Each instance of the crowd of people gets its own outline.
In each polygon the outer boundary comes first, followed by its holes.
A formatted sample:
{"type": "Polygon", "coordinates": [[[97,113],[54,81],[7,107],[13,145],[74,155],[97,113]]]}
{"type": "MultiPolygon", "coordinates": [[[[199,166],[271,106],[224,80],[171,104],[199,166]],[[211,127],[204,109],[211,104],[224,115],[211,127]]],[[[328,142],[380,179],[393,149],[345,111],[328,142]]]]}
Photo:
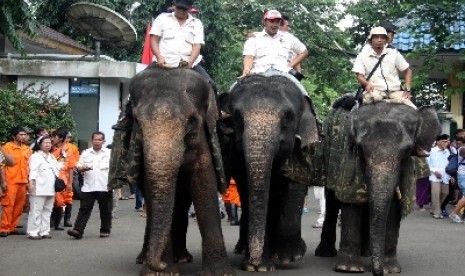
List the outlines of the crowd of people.
{"type": "Polygon", "coordinates": [[[463,223],[465,218],[463,210],[465,206],[465,130],[461,129],[456,132],[455,138],[452,142],[448,134],[442,134],[437,136],[436,141],[428,155],[427,160],[430,172],[430,177],[417,180],[417,203],[421,211],[427,211],[425,207],[429,205],[431,209],[430,213],[434,219],[442,219],[448,216],[454,223],[463,223]],[[456,171],[448,170],[448,166],[455,165],[452,163],[456,163],[456,171]],[[453,205],[453,209],[449,214],[448,205],[453,205]],[[453,158],[455,154],[457,158],[453,158]]]}

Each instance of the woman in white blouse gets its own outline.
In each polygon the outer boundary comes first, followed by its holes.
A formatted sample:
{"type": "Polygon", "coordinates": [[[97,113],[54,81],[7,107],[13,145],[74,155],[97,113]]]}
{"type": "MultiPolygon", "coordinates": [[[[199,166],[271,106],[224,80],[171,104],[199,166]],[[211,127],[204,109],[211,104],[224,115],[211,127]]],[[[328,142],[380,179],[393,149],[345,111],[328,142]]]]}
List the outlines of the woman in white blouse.
{"type": "Polygon", "coordinates": [[[28,188],[30,205],[30,209],[28,218],[27,229],[28,238],[32,240],[39,240],[43,238],[50,239],[50,218],[54,202],[55,191],[54,186],[55,180],[55,176],[58,175],[60,167],[62,166],[50,152],[52,145],[51,138],[47,136],[43,136],[38,139],[33,149],[34,152],[30,158],[29,163],[29,179],[28,188]]]}

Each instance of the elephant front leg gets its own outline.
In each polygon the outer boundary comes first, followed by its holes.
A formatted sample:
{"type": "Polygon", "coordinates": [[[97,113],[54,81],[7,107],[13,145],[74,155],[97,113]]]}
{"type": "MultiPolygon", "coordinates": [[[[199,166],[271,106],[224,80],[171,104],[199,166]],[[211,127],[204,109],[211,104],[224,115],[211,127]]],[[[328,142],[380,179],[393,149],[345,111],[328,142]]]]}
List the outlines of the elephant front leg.
{"type": "Polygon", "coordinates": [[[276,235],[269,236],[270,248],[272,248],[272,255],[278,259],[283,264],[298,263],[302,260],[307,248],[305,242],[301,236],[301,230],[302,208],[308,190],[308,186],[291,182],[287,186],[287,191],[282,192],[281,204],[275,204],[281,207],[275,213],[273,210],[274,200],[270,196],[269,217],[268,221],[272,223],[274,220],[271,216],[279,215],[277,223],[278,227],[276,231],[273,226],[269,227],[268,232],[277,231],[276,235]]]}
{"type": "Polygon", "coordinates": [[[315,250],[315,256],[322,257],[333,257],[337,255],[337,252],[335,244],[336,242],[336,237],[337,221],[340,209],[341,209],[341,203],[336,197],[334,191],[325,188],[326,209],[325,218],[321,234],[321,239],[319,244],[315,250]]]}
{"type": "Polygon", "coordinates": [[[401,267],[398,261],[397,256],[397,249],[399,234],[400,225],[401,217],[401,208],[400,203],[398,199],[394,197],[389,213],[386,232],[385,253],[384,269],[384,273],[401,273],[401,267]]]}
{"type": "Polygon", "coordinates": [[[358,205],[342,203],[341,210],[342,210],[341,217],[341,239],[337,259],[334,270],[344,272],[365,272],[360,254],[361,246],[360,226],[362,211],[362,207],[358,205]]]}
{"type": "MultiPolygon", "coordinates": [[[[214,275],[235,275],[235,271],[230,264],[226,252],[221,227],[221,220],[219,210],[216,178],[213,167],[205,164],[200,163],[195,166],[191,187],[192,196],[198,224],[202,238],[202,270],[199,275],[211,276],[214,275]]],[[[203,158],[208,156],[202,156],[199,160],[205,160],[203,158]]]]}

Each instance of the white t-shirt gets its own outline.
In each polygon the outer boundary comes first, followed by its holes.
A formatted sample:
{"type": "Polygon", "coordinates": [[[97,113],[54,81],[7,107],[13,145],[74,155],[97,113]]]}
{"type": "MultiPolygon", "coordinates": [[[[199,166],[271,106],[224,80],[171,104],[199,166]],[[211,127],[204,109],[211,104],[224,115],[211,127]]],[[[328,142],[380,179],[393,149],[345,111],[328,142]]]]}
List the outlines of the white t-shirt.
{"type": "Polygon", "coordinates": [[[87,166],[93,169],[83,172],[84,182],[80,191],[85,192],[108,191],[107,185],[108,183],[108,177],[110,161],[111,150],[103,147],[100,151],[96,151],[92,148],[84,150],[80,156],[79,161],[77,166],[80,167],[87,166]]]}
{"type": "Polygon", "coordinates": [[[243,53],[244,56],[254,56],[254,61],[251,69],[251,73],[263,73],[269,69],[273,68],[286,73],[291,69],[288,65],[293,56],[300,54],[306,51],[306,46],[298,39],[293,35],[289,33],[278,31],[276,35],[271,36],[264,30],[260,32],[255,33],[254,37],[249,38],[245,43],[243,53]]]}
{"type": "MultiPolygon", "coordinates": [[[[178,67],[179,63],[182,59],[188,62],[194,44],[204,44],[204,30],[202,22],[199,19],[195,18],[189,14],[188,18],[183,26],[180,25],[173,13],[161,13],[153,22],[150,34],[155,35],[160,37],[159,48],[160,53],[165,59],[167,65],[171,67],[178,67]]],[[[193,64],[193,66],[197,65],[201,60],[203,56],[199,55],[193,64]]],[[[153,60],[156,60],[155,55],[153,60]]]]}
{"type": "Polygon", "coordinates": [[[409,64],[401,54],[396,49],[388,48],[384,48],[382,54],[378,56],[372,48],[370,49],[364,49],[358,54],[352,69],[352,72],[364,75],[366,78],[368,76],[377,63],[380,57],[384,54],[386,54],[382,61],[369,80],[369,83],[373,85],[374,89],[378,91],[401,91],[401,82],[399,76],[399,71],[403,71],[409,68],[409,64]]]}

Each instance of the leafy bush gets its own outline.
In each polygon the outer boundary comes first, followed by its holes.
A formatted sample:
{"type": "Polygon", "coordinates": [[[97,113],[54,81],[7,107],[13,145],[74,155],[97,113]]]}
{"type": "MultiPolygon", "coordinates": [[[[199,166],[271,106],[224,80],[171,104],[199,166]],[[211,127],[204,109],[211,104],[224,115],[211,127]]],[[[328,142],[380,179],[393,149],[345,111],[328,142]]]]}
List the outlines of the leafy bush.
{"type": "Polygon", "coordinates": [[[41,83],[38,89],[35,89],[35,83],[30,83],[21,90],[16,91],[13,85],[7,88],[0,88],[0,99],[2,99],[2,103],[0,106],[0,141],[4,142],[8,140],[9,131],[12,127],[19,126],[25,126],[31,129],[35,127],[40,126],[47,128],[48,130],[55,129],[62,126],[67,127],[72,130],[75,129],[75,123],[71,113],[71,108],[69,104],[60,103],[60,99],[65,95],[54,95],[49,92],[49,84],[41,83]]]}

